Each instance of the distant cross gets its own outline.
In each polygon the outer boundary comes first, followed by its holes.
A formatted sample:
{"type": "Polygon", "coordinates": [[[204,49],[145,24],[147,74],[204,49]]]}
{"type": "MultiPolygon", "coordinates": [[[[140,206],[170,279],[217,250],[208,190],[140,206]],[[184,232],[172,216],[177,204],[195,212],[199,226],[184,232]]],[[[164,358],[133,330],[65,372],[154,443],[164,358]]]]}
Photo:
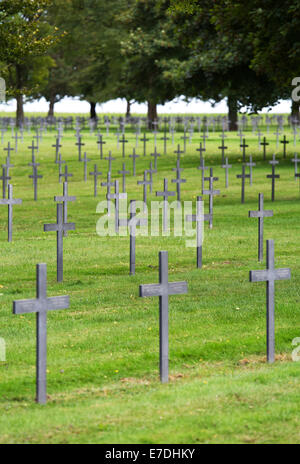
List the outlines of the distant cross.
{"type": "Polygon", "coordinates": [[[136,227],[147,226],[148,222],[146,218],[137,218],[136,213],[136,200],[130,200],[130,219],[119,219],[119,227],[129,227],[130,239],[130,275],[135,275],[136,259],[136,227]]]}
{"type": "Polygon", "coordinates": [[[162,141],[163,139],[164,145],[164,155],[166,155],[167,151],[167,141],[170,139],[167,137],[167,133],[165,129],[164,133],[164,137],[161,138],[162,141]]]}
{"type": "Polygon", "coordinates": [[[287,144],[291,143],[290,142],[286,140],[286,135],[284,135],[284,137],[282,141],[279,142],[282,144],[283,144],[283,157],[286,158],[286,152],[287,144]]]}
{"type": "Polygon", "coordinates": [[[39,142],[41,137],[39,133],[37,131],[35,136],[33,136],[33,139],[36,139],[37,145],[37,150],[39,153],[39,142]]]}
{"type": "Polygon", "coordinates": [[[8,181],[11,180],[11,177],[7,176],[6,169],[4,166],[2,169],[2,177],[1,175],[0,180],[2,180],[2,196],[4,200],[6,197],[6,190],[8,185],[8,181]]]}
{"type": "Polygon", "coordinates": [[[94,167],[94,171],[90,172],[89,174],[94,177],[94,197],[98,196],[97,195],[98,177],[100,177],[102,174],[102,172],[98,171],[97,164],[95,164],[94,167]]]}
{"type": "Polygon", "coordinates": [[[249,178],[250,180],[250,174],[246,174],[245,171],[245,165],[243,165],[242,168],[242,174],[240,174],[236,176],[237,178],[242,180],[241,185],[241,203],[244,204],[245,200],[245,182],[246,178],[249,178]]]}
{"type": "Polygon", "coordinates": [[[22,140],[22,136],[20,135],[16,132],[13,138],[14,138],[15,142],[15,153],[19,152],[18,151],[18,140],[22,140]]]}
{"type": "Polygon", "coordinates": [[[42,179],[43,177],[43,176],[38,174],[37,169],[37,167],[33,167],[33,174],[28,176],[30,177],[29,178],[33,179],[34,193],[34,201],[37,201],[37,195],[38,179],[42,179]]]}
{"type": "Polygon", "coordinates": [[[133,151],[132,155],[129,155],[129,158],[132,158],[133,164],[133,176],[136,176],[136,159],[140,157],[140,156],[136,154],[135,149],[133,149],[133,151]]]}
{"type": "Polygon", "coordinates": [[[205,132],[205,128],[203,128],[203,135],[202,133],[203,145],[204,149],[206,149],[206,139],[208,139],[208,136],[205,132]]]}
{"type": "Polygon", "coordinates": [[[61,153],[59,153],[58,158],[54,163],[59,165],[59,182],[61,183],[62,166],[64,163],[65,165],[65,161],[62,160],[62,156],[61,153]]]}
{"type": "Polygon", "coordinates": [[[266,160],[266,148],[269,144],[270,143],[266,142],[266,137],[264,137],[263,140],[263,142],[261,142],[261,146],[263,146],[263,159],[266,160]]]}
{"type": "Polygon", "coordinates": [[[87,182],[87,165],[89,161],[90,163],[90,159],[88,157],[87,159],[87,154],[88,153],[84,152],[84,156],[82,160],[81,160],[84,164],[84,181],[87,182]]]}
{"type": "Polygon", "coordinates": [[[12,148],[10,142],[8,142],[7,148],[3,148],[5,149],[3,150],[7,152],[7,156],[10,161],[10,156],[12,151],[14,151],[14,148],[12,148]]]}
{"type": "Polygon", "coordinates": [[[197,196],[197,207],[196,214],[194,215],[187,215],[186,217],[186,221],[189,222],[196,222],[197,249],[197,268],[202,268],[202,255],[203,235],[203,225],[204,221],[210,221],[210,214],[204,214],[204,210],[203,212],[204,206],[203,201],[201,196],[197,196]]]}
{"type": "MultiPolygon", "coordinates": [[[[63,222],[66,224],[68,220],[68,202],[75,202],[77,197],[73,196],[69,196],[68,193],[68,182],[64,182],[63,187],[63,195],[61,196],[55,196],[54,199],[55,202],[62,202],[63,206],[63,222]]],[[[67,230],[64,231],[64,236],[67,236],[67,230]]]]}
{"type": "Polygon", "coordinates": [[[109,156],[104,159],[107,160],[109,164],[108,167],[108,171],[111,172],[112,166],[112,161],[116,160],[116,158],[112,157],[112,154],[110,150],[109,152],[109,156]]]}
{"type": "Polygon", "coordinates": [[[186,131],[184,131],[184,135],[181,137],[179,137],[183,140],[184,144],[184,149],[183,147],[184,154],[186,151],[186,142],[189,138],[190,137],[186,135],[186,131]]]}
{"type": "Polygon", "coordinates": [[[243,152],[243,161],[245,164],[246,160],[246,148],[247,148],[250,146],[246,144],[246,141],[244,137],[243,142],[240,146],[243,152]]]}
{"type": "Polygon", "coordinates": [[[249,162],[247,162],[246,161],[245,166],[249,167],[249,172],[250,178],[248,179],[250,179],[249,183],[250,181],[250,186],[252,186],[253,178],[253,167],[257,166],[255,165],[257,164],[252,161],[252,155],[250,155],[249,158],[249,162]]]}
{"type": "Polygon", "coordinates": [[[275,305],[274,301],[275,285],[275,280],[289,280],[291,277],[291,272],[289,268],[275,269],[274,248],[274,240],[267,240],[267,250],[266,265],[267,269],[265,270],[250,271],[250,282],[260,282],[265,281],[267,285],[267,296],[266,300],[267,312],[267,359],[269,363],[273,363],[275,360],[275,305]]]}
{"type": "Polygon", "coordinates": [[[130,171],[126,170],[125,162],[124,164],[123,162],[122,169],[122,170],[117,171],[119,172],[117,173],[122,175],[122,192],[125,193],[126,191],[126,175],[130,175],[130,171]]]}
{"type": "Polygon", "coordinates": [[[294,164],[294,173],[295,179],[298,171],[297,167],[298,169],[298,163],[300,163],[300,158],[299,160],[298,156],[297,153],[294,154],[294,158],[291,160],[294,164]]]}
{"type": "Polygon", "coordinates": [[[155,146],[154,153],[151,154],[152,157],[154,157],[154,167],[156,171],[157,169],[157,158],[161,156],[159,152],[158,154],[156,147],[155,146]]]}
{"type": "Polygon", "coordinates": [[[276,175],[275,172],[276,164],[279,164],[279,161],[275,160],[276,156],[274,153],[272,161],[268,161],[270,162],[268,163],[272,165],[272,174],[265,176],[268,178],[272,179],[272,192],[271,196],[272,198],[272,202],[276,201],[275,200],[275,179],[281,178],[280,177],[280,175],[276,175]]]}
{"type": "Polygon", "coordinates": [[[200,152],[200,163],[202,158],[203,158],[203,154],[206,150],[206,149],[202,147],[202,142],[200,142],[200,144],[199,148],[196,149],[196,151],[200,152]]]}
{"type": "Polygon", "coordinates": [[[281,132],[280,128],[279,127],[278,125],[276,133],[275,133],[272,135],[276,135],[276,147],[278,150],[279,142],[279,136],[281,132]]]}
{"type": "Polygon", "coordinates": [[[119,231],[119,203],[121,199],[125,199],[127,198],[127,194],[125,193],[120,193],[119,190],[119,181],[117,180],[115,180],[114,185],[115,189],[115,193],[111,193],[107,195],[107,200],[115,200],[115,229],[117,234],[119,231]]]}
{"type": "Polygon", "coordinates": [[[177,201],[180,202],[181,202],[181,185],[182,183],[186,183],[186,179],[182,179],[181,177],[181,173],[183,170],[183,168],[180,168],[180,160],[178,160],[177,163],[177,167],[172,169],[172,170],[176,172],[176,179],[172,179],[172,183],[176,183],[177,197],[177,201]]]}
{"type": "Polygon", "coordinates": [[[60,143],[60,139],[58,138],[56,138],[56,142],[53,146],[52,144],[52,148],[55,148],[55,162],[59,161],[58,160],[59,151],[62,146],[60,143]]]}
{"type": "Polygon", "coordinates": [[[45,404],[47,400],[47,390],[46,386],[47,368],[47,312],[50,311],[69,308],[69,296],[47,297],[47,264],[37,264],[36,270],[37,282],[36,286],[37,290],[37,300],[24,300],[14,301],[13,306],[13,314],[21,314],[36,313],[37,329],[36,362],[36,367],[37,371],[36,376],[36,401],[41,404],[45,404]]]}
{"type": "Polygon", "coordinates": [[[178,143],[177,148],[178,149],[173,152],[176,154],[177,154],[177,159],[180,159],[181,154],[185,153],[183,152],[185,151],[180,150],[180,146],[178,143]]]}
{"type": "Polygon", "coordinates": [[[0,205],[7,205],[8,207],[8,242],[12,242],[13,222],[13,205],[18,205],[22,204],[22,200],[20,199],[13,199],[13,187],[12,185],[8,185],[8,199],[0,199],[0,205]]]}
{"type": "Polygon", "coordinates": [[[150,163],[150,167],[145,172],[149,174],[150,186],[149,185],[150,189],[150,193],[152,193],[153,178],[153,174],[154,174],[158,171],[155,169],[153,169],[152,160],[150,163]]]}
{"type": "Polygon", "coordinates": [[[173,295],[184,294],[188,291],[186,282],[179,282],[169,283],[168,278],[168,251],[161,251],[159,254],[159,284],[140,285],[140,297],[146,297],[159,296],[159,303],[160,349],[160,379],[162,383],[168,383],[168,377],[169,363],[168,354],[169,350],[168,345],[169,345],[168,338],[168,317],[169,295],[173,295]]]}
{"type": "Polygon", "coordinates": [[[224,138],[222,138],[222,145],[219,147],[218,147],[222,152],[222,164],[224,164],[225,152],[226,148],[227,150],[228,148],[226,145],[225,147],[224,138]]]}
{"type": "Polygon", "coordinates": [[[144,171],[144,177],[143,181],[138,181],[137,184],[139,185],[143,185],[143,194],[144,210],[146,209],[147,201],[147,187],[152,184],[150,180],[147,180],[147,171],[144,171]]]}
{"type": "Polygon", "coordinates": [[[103,157],[103,145],[107,143],[104,141],[103,140],[103,136],[100,134],[99,134],[97,143],[99,146],[100,154],[100,158],[102,161],[103,157]]]}
{"type": "Polygon", "coordinates": [[[204,178],[205,181],[209,181],[209,189],[207,190],[204,189],[203,192],[204,195],[209,195],[209,213],[210,217],[209,222],[209,227],[212,228],[213,226],[213,197],[220,194],[220,190],[214,190],[214,185],[213,187],[214,182],[219,180],[219,178],[213,176],[213,170],[214,169],[210,168],[210,176],[204,178]]]}
{"type": "Polygon", "coordinates": [[[110,215],[111,209],[111,201],[109,198],[111,191],[111,187],[115,186],[114,185],[114,182],[111,181],[111,171],[108,171],[107,176],[107,182],[102,182],[101,185],[102,186],[107,188],[107,196],[106,194],[107,202],[107,207],[108,215],[110,215]]]}
{"type": "Polygon", "coordinates": [[[83,143],[82,142],[82,137],[80,136],[79,135],[78,140],[75,144],[78,148],[78,153],[79,161],[81,161],[81,148],[86,145],[83,143]]]}
{"type": "Polygon", "coordinates": [[[264,218],[267,217],[273,217],[273,211],[271,210],[264,210],[264,197],[263,193],[260,193],[259,196],[258,207],[258,211],[249,211],[249,218],[258,218],[258,260],[261,261],[263,260],[263,245],[264,225],[264,218]]]}
{"type": "Polygon", "coordinates": [[[69,166],[65,165],[65,169],[64,172],[60,174],[60,178],[64,178],[64,182],[68,182],[68,178],[71,177],[69,178],[73,177],[73,174],[68,172],[68,167],[69,166]]]}
{"type": "Polygon", "coordinates": [[[125,138],[124,132],[120,141],[120,142],[122,145],[122,157],[125,158],[125,144],[128,143],[128,139],[127,141],[125,138]]]}
{"type": "Polygon", "coordinates": [[[205,171],[209,169],[209,168],[205,166],[205,162],[204,158],[201,158],[200,161],[200,166],[197,167],[198,170],[201,170],[201,178],[202,182],[201,191],[203,195],[204,183],[205,175],[205,171]]]}
{"type": "Polygon", "coordinates": [[[162,191],[157,191],[156,194],[157,197],[163,197],[163,228],[164,232],[166,232],[168,227],[168,198],[172,196],[175,196],[175,192],[171,191],[168,191],[168,179],[164,177],[164,190],[162,191]]]}
{"type": "Polygon", "coordinates": [[[221,166],[224,170],[225,168],[225,187],[228,188],[229,184],[229,169],[232,168],[232,165],[228,164],[228,157],[225,158],[225,163],[221,166]]]}
{"type": "Polygon", "coordinates": [[[62,283],[63,279],[63,236],[65,231],[75,230],[75,223],[64,223],[63,218],[63,205],[59,203],[57,206],[57,224],[44,224],[44,231],[46,232],[51,231],[55,231],[57,234],[57,281],[62,283]]]}
{"type": "Polygon", "coordinates": [[[35,150],[38,150],[38,146],[35,146],[34,141],[33,139],[32,144],[32,145],[27,148],[30,149],[31,149],[32,153],[32,155],[35,155],[35,150]]]}
{"type": "Polygon", "coordinates": [[[142,138],[139,140],[143,142],[143,155],[146,156],[146,144],[149,140],[150,139],[146,138],[146,135],[145,132],[143,138],[142,138]]]}

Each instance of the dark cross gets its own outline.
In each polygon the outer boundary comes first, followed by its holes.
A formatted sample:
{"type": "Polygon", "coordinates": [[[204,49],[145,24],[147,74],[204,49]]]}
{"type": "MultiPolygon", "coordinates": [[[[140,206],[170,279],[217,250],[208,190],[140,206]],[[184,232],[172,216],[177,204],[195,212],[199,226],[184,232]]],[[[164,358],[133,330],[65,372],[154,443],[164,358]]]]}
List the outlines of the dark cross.
{"type": "Polygon", "coordinates": [[[31,163],[28,163],[28,166],[32,167],[32,168],[40,166],[40,163],[36,162],[35,155],[32,155],[32,159],[31,163]]]}
{"type": "Polygon", "coordinates": [[[152,157],[154,157],[154,167],[156,171],[157,169],[157,158],[161,156],[158,152],[157,154],[157,150],[155,146],[154,153],[151,154],[152,157]]]}
{"type": "Polygon", "coordinates": [[[109,156],[104,159],[107,160],[109,163],[108,167],[108,171],[111,172],[112,166],[112,161],[116,160],[116,158],[112,157],[112,154],[110,150],[109,152],[109,156]]]}
{"type": "Polygon", "coordinates": [[[87,179],[87,164],[90,160],[91,159],[87,158],[87,154],[88,153],[84,152],[84,156],[82,160],[81,160],[84,164],[84,180],[86,183],[87,179]]]}
{"type": "Polygon", "coordinates": [[[161,138],[162,141],[163,139],[164,145],[164,155],[166,155],[167,151],[167,142],[169,139],[167,136],[166,129],[164,132],[164,137],[161,138]]]}
{"type": "Polygon", "coordinates": [[[266,137],[264,137],[263,140],[263,142],[261,142],[261,146],[263,146],[263,159],[266,160],[266,148],[269,144],[270,143],[266,142],[266,137]]]}
{"type": "Polygon", "coordinates": [[[159,296],[159,307],[160,355],[160,379],[162,383],[168,383],[168,369],[169,365],[168,354],[169,351],[168,346],[168,317],[169,295],[173,295],[184,294],[188,291],[186,282],[179,282],[169,283],[168,278],[168,251],[159,251],[159,284],[140,285],[140,297],[146,297],[159,296]]]}
{"type": "Polygon", "coordinates": [[[255,165],[257,164],[252,161],[252,155],[250,155],[249,158],[249,162],[245,163],[245,166],[249,167],[250,182],[250,186],[252,186],[253,176],[253,167],[257,166],[255,165]]]}
{"type": "Polygon", "coordinates": [[[3,166],[2,171],[2,177],[1,175],[0,180],[2,180],[2,196],[5,200],[6,196],[6,188],[8,184],[8,181],[11,180],[11,177],[7,176],[6,170],[3,166]]]}
{"type": "Polygon", "coordinates": [[[117,180],[115,180],[114,185],[115,189],[115,193],[112,194],[112,193],[107,194],[107,200],[115,200],[115,228],[117,234],[119,231],[119,205],[120,199],[125,199],[127,198],[127,194],[125,193],[120,193],[119,190],[119,181],[117,180]]]}
{"type": "Polygon", "coordinates": [[[109,198],[111,191],[111,187],[115,186],[114,185],[114,182],[111,182],[111,173],[112,172],[108,171],[107,176],[107,182],[102,182],[100,186],[107,187],[107,196],[106,194],[107,202],[107,207],[108,215],[110,215],[111,209],[111,202],[109,198]]]}
{"type": "Polygon", "coordinates": [[[125,163],[123,163],[122,168],[122,170],[118,171],[119,172],[117,173],[122,175],[122,192],[125,193],[126,191],[126,176],[127,174],[130,175],[130,171],[127,171],[125,165],[125,163]]]}
{"type": "MultiPolygon", "coordinates": [[[[202,147],[202,142],[200,142],[200,144],[199,148],[196,149],[196,151],[200,152],[200,163],[202,158],[203,158],[203,154],[206,150],[206,149],[202,147]]],[[[227,148],[226,146],[225,148],[227,148]]]]}
{"type": "Polygon", "coordinates": [[[41,404],[45,404],[47,400],[47,390],[46,386],[47,370],[47,312],[50,311],[69,308],[69,296],[47,297],[47,264],[37,264],[36,269],[36,278],[37,300],[21,300],[13,302],[13,314],[21,314],[36,313],[37,338],[36,351],[36,401],[41,404]]]}
{"type": "Polygon", "coordinates": [[[142,138],[139,140],[143,142],[143,155],[146,156],[146,144],[149,140],[150,139],[146,138],[146,135],[145,132],[143,138],[142,138]]]}
{"type": "Polygon", "coordinates": [[[35,146],[34,143],[34,139],[32,142],[32,145],[27,148],[30,149],[31,149],[33,157],[35,154],[35,150],[38,150],[38,146],[35,146]]]}
{"type": "Polygon", "coordinates": [[[125,139],[125,135],[123,134],[121,139],[120,142],[122,145],[122,157],[125,158],[125,144],[128,143],[128,140],[125,139]]]}
{"type": "Polygon", "coordinates": [[[129,227],[130,235],[130,275],[135,275],[136,255],[136,227],[147,226],[148,222],[146,218],[142,218],[138,219],[136,216],[136,200],[130,200],[130,219],[119,219],[119,227],[129,227]]]}
{"type": "Polygon", "coordinates": [[[146,209],[147,201],[147,186],[152,184],[150,180],[147,180],[147,171],[144,171],[144,177],[143,181],[138,181],[137,184],[139,185],[143,185],[143,194],[144,210],[146,209]]]}
{"type": "Polygon", "coordinates": [[[75,144],[77,147],[78,145],[78,151],[79,161],[81,161],[81,147],[86,145],[83,143],[82,143],[81,139],[82,141],[81,135],[80,137],[79,135],[78,140],[75,144]]]}
{"type": "Polygon", "coordinates": [[[132,158],[133,164],[133,176],[136,176],[136,159],[140,157],[140,156],[136,154],[135,149],[133,149],[133,151],[132,155],[129,155],[129,158],[132,158]]]}
{"type": "Polygon", "coordinates": [[[61,183],[62,166],[64,163],[65,165],[65,161],[62,160],[62,156],[59,152],[58,159],[54,162],[59,165],[59,183],[61,183]]]}
{"type": "Polygon", "coordinates": [[[100,153],[100,158],[102,161],[103,157],[103,145],[107,143],[104,140],[103,142],[103,137],[100,133],[99,136],[97,143],[99,145],[100,153]]]}
{"type": "Polygon", "coordinates": [[[22,204],[22,200],[20,199],[13,199],[13,187],[12,185],[8,185],[8,199],[0,199],[0,205],[7,205],[8,207],[8,242],[12,242],[13,222],[13,205],[18,205],[22,204]]]}
{"type": "Polygon", "coordinates": [[[283,157],[286,158],[286,148],[287,144],[291,143],[290,142],[286,140],[286,135],[284,135],[284,137],[282,141],[279,142],[282,144],[283,144],[283,157]]]}
{"type": "Polygon", "coordinates": [[[224,138],[222,138],[222,145],[219,147],[217,148],[221,150],[222,154],[222,164],[224,164],[225,152],[226,148],[227,150],[228,148],[226,145],[225,147],[224,138]]]}
{"type": "Polygon", "coordinates": [[[181,177],[181,173],[183,170],[183,168],[180,168],[180,160],[177,160],[177,166],[176,168],[172,168],[172,170],[176,172],[176,179],[172,179],[172,183],[176,183],[177,195],[177,201],[180,202],[181,202],[181,185],[182,183],[186,183],[186,179],[182,179],[181,177]]]}
{"type": "Polygon", "coordinates": [[[272,174],[265,176],[268,178],[272,179],[272,192],[271,196],[272,198],[272,202],[276,201],[275,200],[275,180],[276,178],[280,178],[280,175],[275,175],[275,172],[276,164],[280,163],[275,159],[277,155],[273,154],[273,158],[272,161],[268,161],[270,162],[268,163],[272,165],[272,174]]]}
{"type": "Polygon", "coordinates": [[[37,167],[33,167],[33,174],[28,176],[30,177],[29,178],[33,179],[34,191],[34,201],[37,201],[37,195],[38,179],[42,179],[43,177],[43,176],[38,174],[37,169],[37,167]]]}
{"type": "Polygon", "coordinates": [[[203,195],[204,184],[205,174],[205,170],[208,170],[208,167],[205,166],[205,162],[204,158],[201,158],[200,161],[200,166],[197,167],[198,170],[201,170],[202,187],[201,189],[203,195]]]}
{"type": "MultiPolygon", "coordinates": [[[[63,222],[66,224],[68,220],[68,202],[72,202],[76,201],[76,197],[74,196],[69,196],[68,193],[68,182],[64,182],[63,187],[63,196],[55,196],[54,199],[55,202],[62,202],[63,206],[63,222]]],[[[67,230],[64,231],[64,236],[67,236],[67,230]]]]}
{"type": "Polygon", "coordinates": [[[152,193],[153,178],[153,174],[157,172],[157,170],[155,169],[153,169],[152,160],[150,163],[150,167],[144,172],[149,173],[150,187],[150,193],[152,193]]]}
{"type": "Polygon", "coordinates": [[[97,195],[98,177],[100,177],[102,174],[102,172],[98,171],[97,164],[95,164],[94,167],[94,171],[90,172],[89,174],[94,177],[94,197],[98,196],[97,195]]]}
{"type": "Polygon", "coordinates": [[[186,135],[186,131],[184,131],[184,136],[180,137],[184,142],[184,154],[186,151],[186,141],[190,138],[186,135]]]}
{"type": "Polygon", "coordinates": [[[52,148],[55,148],[55,162],[57,162],[59,153],[59,149],[63,146],[60,143],[60,139],[58,138],[56,138],[56,142],[53,146],[52,144],[52,148]]]}
{"type": "Polygon", "coordinates": [[[214,169],[210,168],[210,176],[204,178],[205,181],[209,181],[209,189],[207,190],[204,189],[203,192],[204,195],[209,195],[209,213],[210,217],[209,222],[209,227],[212,228],[213,226],[213,197],[220,194],[220,190],[214,190],[214,185],[213,187],[214,182],[219,180],[219,178],[213,176],[213,170],[214,169]]]}
{"type": "Polygon", "coordinates": [[[51,231],[55,231],[57,234],[57,281],[59,282],[63,281],[63,236],[65,231],[75,230],[75,223],[64,223],[63,218],[63,205],[59,203],[57,206],[57,224],[44,224],[44,231],[46,232],[51,231]]]}
{"type": "Polygon", "coordinates": [[[14,148],[12,148],[10,142],[8,142],[7,148],[4,148],[4,151],[7,151],[7,156],[10,161],[10,155],[13,150],[14,152],[14,148]]]}
{"type": "Polygon", "coordinates": [[[202,254],[203,234],[203,222],[206,221],[210,221],[210,214],[204,214],[203,210],[204,206],[203,204],[202,197],[201,196],[197,196],[197,206],[196,215],[187,215],[186,217],[186,221],[189,222],[196,222],[197,245],[197,268],[202,268],[202,254]]]}
{"type": "Polygon", "coordinates": [[[229,169],[232,168],[232,165],[228,164],[228,157],[226,157],[225,162],[221,167],[224,169],[225,169],[225,187],[228,188],[229,184],[229,169]]]}
{"type": "Polygon", "coordinates": [[[245,200],[245,179],[248,178],[250,179],[250,174],[246,174],[245,171],[245,165],[243,165],[242,168],[242,174],[240,174],[236,176],[238,179],[242,179],[241,188],[241,203],[244,204],[245,200]]]}
{"type": "Polygon", "coordinates": [[[73,177],[73,174],[68,172],[68,167],[69,166],[65,165],[65,169],[63,173],[60,174],[60,178],[64,178],[64,182],[68,182],[68,178],[71,177],[73,177]]]}
{"type": "Polygon", "coordinates": [[[241,149],[242,147],[243,155],[243,161],[245,164],[246,158],[246,148],[247,148],[250,146],[246,144],[246,141],[244,137],[243,142],[244,143],[240,144],[241,149]]]}
{"type": "Polygon", "coordinates": [[[178,149],[173,152],[176,154],[177,154],[177,159],[180,159],[181,154],[182,154],[185,152],[180,150],[180,146],[178,143],[177,148],[178,149]]]}
{"type": "Polygon", "coordinates": [[[273,217],[273,211],[271,210],[264,210],[264,197],[263,193],[260,193],[259,196],[258,207],[258,211],[249,211],[249,218],[258,218],[258,260],[261,261],[263,260],[263,245],[264,225],[264,218],[267,217],[273,217]]]}
{"type": "Polygon", "coordinates": [[[299,161],[300,163],[300,158],[299,160],[296,152],[294,155],[294,158],[291,160],[294,164],[294,175],[296,179],[297,175],[298,170],[297,169],[299,161]]]}
{"type": "Polygon", "coordinates": [[[274,302],[275,284],[275,280],[287,280],[291,278],[291,272],[289,268],[281,269],[275,269],[274,250],[274,240],[267,240],[266,270],[250,271],[250,282],[260,282],[265,281],[267,285],[266,305],[267,309],[267,359],[269,363],[273,363],[275,359],[275,306],[274,302]]]}
{"type": "Polygon", "coordinates": [[[168,198],[172,196],[175,196],[175,192],[171,191],[168,191],[168,179],[164,177],[164,191],[157,191],[156,194],[157,197],[163,197],[163,229],[165,233],[167,231],[168,221],[168,198]]]}

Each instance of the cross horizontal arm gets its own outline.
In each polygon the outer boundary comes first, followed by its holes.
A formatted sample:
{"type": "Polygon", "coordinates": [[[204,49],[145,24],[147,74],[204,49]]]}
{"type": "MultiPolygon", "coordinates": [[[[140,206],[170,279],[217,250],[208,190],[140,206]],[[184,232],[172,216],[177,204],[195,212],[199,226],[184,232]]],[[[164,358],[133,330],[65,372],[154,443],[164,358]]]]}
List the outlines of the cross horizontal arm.
{"type": "Polygon", "coordinates": [[[257,282],[275,280],[287,280],[291,278],[291,273],[290,269],[286,268],[288,269],[284,269],[264,270],[250,271],[249,278],[251,283],[252,282],[257,282]]]}

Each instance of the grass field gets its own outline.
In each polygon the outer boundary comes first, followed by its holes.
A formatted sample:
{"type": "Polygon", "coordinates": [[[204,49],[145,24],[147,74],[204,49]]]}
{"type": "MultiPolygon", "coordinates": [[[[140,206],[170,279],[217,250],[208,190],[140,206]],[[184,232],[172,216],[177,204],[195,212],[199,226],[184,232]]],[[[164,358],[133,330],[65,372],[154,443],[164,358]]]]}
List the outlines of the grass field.
{"type": "MultiPolygon", "coordinates": [[[[294,168],[291,162],[295,149],[290,131],[285,131],[289,141],[287,160],[282,160],[282,146],[277,150],[272,129],[269,136],[268,160],[275,151],[280,161],[275,203],[270,202],[271,182],[265,176],[271,172],[271,166],[262,160],[256,136],[247,131],[246,139],[257,165],[253,172],[253,186],[246,185],[246,200],[243,206],[240,201],[241,183],[235,176],[241,173],[242,158],[237,133],[229,134],[226,140],[228,161],[233,164],[230,174],[230,187],[226,190],[224,170],[220,168],[219,133],[210,134],[205,157],[207,165],[213,167],[222,194],[214,200],[214,228],[210,231],[206,223],[202,270],[195,268],[195,249],[185,248],[185,237],[137,237],[137,264],[135,276],[129,277],[129,237],[99,237],[96,233],[96,223],[100,216],[96,211],[98,201],[105,199],[106,190],[100,187],[98,198],[94,199],[92,177],[83,182],[83,164],[79,163],[73,130],[64,133],[62,155],[74,177],[69,183],[69,194],[77,196],[77,202],[69,205],[69,222],[76,222],[76,230],[64,238],[64,283],[56,283],[56,234],[43,232],[43,224],[56,221],[56,207],[52,197],[62,194],[62,184],[58,184],[58,169],[54,162],[55,131],[45,134],[38,153],[39,171],[44,177],[39,184],[39,201],[34,203],[32,181],[28,178],[32,135],[26,134],[17,154],[11,156],[15,167],[11,170],[14,198],[23,198],[23,205],[14,207],[14,242],[7,243],[7,208],[0,208],[1,272],[0,281],[1,287],[0,336],[6,340],[8,361],[0,363],[0,443],[300,443],[300,363],[292,362],[292,340],[300,335],[300,260],[299,256],[300,216],[299,182],[294,179],[294,168]],[[48,317],[48,405],[42,406],[35,404],[35,315],[12,316],[12,300],[35,297],[35,265],[43,262],[48,264],[48,296],[70,294],[70,309],[52,312],[48,317]],[[293,279],[276,283],[276,361],[274,365],[266,365],[265,348],[265,283],[249,284],[249,270],[264,269],[266,265],[257,263],[257,220],[248,218],[248,211],[257,209],[258,192],[265,193],[265,209],[274,209],[274,217],[265,220],[265,239],[275,239],[276,267],[290,267],[293,279]],[[139,284],[158,282],[158,253],[161,249],[169,252],[169,281],[187,280],[189,290],[187,295],[170,297],[170,383],[160,385],[158,371],[158,298],[141,299],[138,295],[139,284]]],[[[183,176],[188,182],[182,186],[182,200],[195,200],[201,193],[198,147],[200,139],[197,132],[182,158],[183,176]]],[[[171,190],[176,157],[173,152],[182,134],[177,133],[174,146],[169,142],[168,154],[158,159],[158,172],[154,177],[153,195],[148,195],[149,202],[155,199],[155,190],[162,190],[164,177],[168,177],[171,190]]],[[[142,186],[136,186],[150,160],[149,154],[137,161],[137,177],[127,177],[128,198],[142,200],[142,186]]],[[[106,176],[107,161],[100,161],[95,136],[86,131],[83,135],[91,172],[94,162],[106,176]]],[[[117,151],[115,135],[106,136],[105,155],[110,149],[117,158],[113,165],[113,178],[122,165],[121,146],[117,151]]],[[[131,169],[132,163],[128,157],[136,143],[134,133],[128,133],[126,167],[131,169]]],[[[141,142],[136,152],[141,155],[141,142]]],[[[154,148],[151,142],[148,153],[154,148]]]]}

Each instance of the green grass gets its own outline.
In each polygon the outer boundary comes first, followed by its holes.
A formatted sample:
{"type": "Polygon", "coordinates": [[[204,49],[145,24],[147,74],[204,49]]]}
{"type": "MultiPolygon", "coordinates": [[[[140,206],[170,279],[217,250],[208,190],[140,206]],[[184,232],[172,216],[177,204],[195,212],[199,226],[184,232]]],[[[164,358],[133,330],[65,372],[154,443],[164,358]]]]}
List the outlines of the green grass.
{"type": "MultiPolygon", "coordinates": [[[[1,288],[0,335],[7,343],[7,361],[0,364],[0,443],[299,443],[299,374],[300,364],[291,360],[292,340],[300,335],[300,262],[299,258],[300,206],[299,183],[294,180],[291,159],[295,152],[289,132],[288,160],[280,162],[275,204],[270,201],[271,185],[266,176],[271,170],[258,149],[257,138],[248,131],[246,138],[257,165],[253,173],[253,187],[246,186],[246,204],[240,204],[240,182],[235,175],[241,172],[241,154],[237,134],[229,134],[227,141],[229,162],[234,165],[230,172],[230,188],[226,190],[224,171],[220,168],[219,133],[211,134],[207,144],[206,161],[220,179],[217,186],[222,192],[214,201],[214,229],[205,226],[204,265],[200,271],[195,268],[195,249],[185,248],[185,237],[137,237],[137,260],[136,277],[128,276],[129,237],[99,237],[96,233],[97,203],[105,198],[105,190],[101,188],[97,200],[93,196],[93,181],[83,182],[83,165],[78,163],[73,130],[64,134],[62,154],[74,176],[69,185],[69,194],[77,196],[77,202],[69,205],[69,222],[75,221],[77,230],[64,239],[64,284],[56,283],[56,237],[54,233],[43,233],[43,223],[55,222],[56,208],[53,197],[62,191],[54,162],[54,131],[44,135],[38,158],[43,178],[39,185],[39,202],[34,202],[29,166],[31,136],[27,135],[17,154],[12,155],[14,198],[23,198],[23,205],[14,208],[14,242],[6,243],[7,210],[0,208],[1,272],[1,288]],[[48,405],[35,405],[35,315],[12,316],[12,300],[35,297],[35,265],[42,262],[48,264],[48,296],[70,294],[70,309],[48,314],[48,405]],[[249,270],[265,268],[257,260],[257,221],[248,217],[248,210],[257,209],[258,192],[265,192],[265,209],[274,209],[274,218],[265,219],[265,239],[275,239],[276,267],[291,267],[293,279],[276,283],[276,363],[270,367],[265,361],[265,283],[249,284],[249,270]],[[138,297],[138,284],[158,282],[158,253],[168,249],[170,281],[188,280],[188,295],[170,297],[170,384],[160,385],[158,373],[158,298],[142,299],[138,297]]],[[[182,186],[182,200],[195,200],[200,191],[199,157],[196,151],[200,140],[197,133],[182,158],[183,176],[188,182],[182,186]]],[[[170,143],[168,155],[158,160],[159,172],[154,177],[153,192],[162,189],[163,177],[168,177],[170,189],[176,157],[173,153],[181,135],[177,133],[174,148],[170,143]]],[[[136,184],[150,160],[149,155],[137,161],[137,177],[126,180],[129,199],[142,200],[142,188],[136,184]]],[[[91,171],[95,162],[105,174],[108,162],[99,160],[95,137],[85,131],[84,136],[91,171]]],[[[105,154],[110,148],[118,158],[113,164],[113,177],[122,168],[121,148],[116,150],[115,136],[106,137],[105,154]]],[[[274,135],[269,135],[268,159],[276,149],[274,135]]],[[[135,136],[128,133],[127,156],[135,145],[135,136]]],[[[131,160],[126,159],[126,167],[131,169],[131,160]]],[[[154,192],[148,202],[155,199],[154,192]]]]}

